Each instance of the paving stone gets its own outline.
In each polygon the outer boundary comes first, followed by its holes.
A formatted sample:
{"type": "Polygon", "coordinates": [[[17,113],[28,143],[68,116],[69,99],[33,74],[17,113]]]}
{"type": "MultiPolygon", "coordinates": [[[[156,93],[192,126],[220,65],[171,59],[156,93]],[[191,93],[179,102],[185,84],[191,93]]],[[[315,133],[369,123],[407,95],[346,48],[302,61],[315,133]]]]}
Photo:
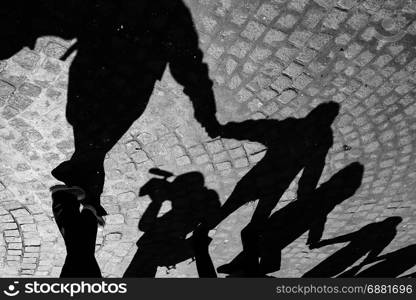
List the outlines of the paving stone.
{"type": "Polygon", "coordinates": [[[18,88],[19,92],[24,95],[30,97],[38,97],[40,94],[42,90],[39,86],[27,82],[25,83],[18,88]]]}
{"type": "Polygon", "coordinates": [[[289,36],[288,40],[295,46],[299,48],[303,46],[308,40],[312,35],[312,32],[306,31],[295,31],[289,36]]]}
{"type": "Polygon", "coordinates": [[[33,51],[31,51],[26,48],[24,49],[23,49],[15,55],[12,59],[18,64],[22,67],[29,70],[33,70],[40,59],[40,55],[37,53],[33,51]]]}
{"type": "Polygon", "coordinates": [[[223,150],[223,146],[221,140],[216,140],[218,141],[213,141],[206,144],[207,149],[209,153],[217,153],[223,150]]]}
{"type": "Polygon", "coordinates": [[[263,3],[259,8],[255,16],[257,19],[264,23],[268,24],[275,19],[275,17],[279,14],[279,10],[273,5],[268,3],[263,3]]]}
{"type": "Polygon", "coordinates": [[[111,224],[120,224],[124,223],[124,216],[120,214],[116,214],[114,215],[110,215],[106,216],[106,223],[111,224]]]}
{"type": "Polygon", "coordinates": [[[238,40],[234,45],[229,48],[228,53],[233,55],[240,59],[244,58],[247,54],[250,48],[250,44],[249,43],[242,40],[238,40]]]}
{"type": "Polygon", "coordinates": [[[254,21],[249,21],[245,29],[241,34],[241,36],[246,38],[252,41],[254,41],[256,40],[262,35],[266,28],[265,26],[259,23],[254,21]]]}
{"type": "Polygon", "coordinates": [[[12,106],[8,105],[3,109],[2,114],[2,115],[6,120],[9,119],[10,119],[19,114],[19,110],[18,110],[12,106]]]}
{"type": "Polygon", "coordinates": [[[10,96],[15,90],[14,86],[4,81],[0,80],[0,98],[6,98],[10,96]]]}
{"type": "Polygon", "coordinates": [[[279,42],[283,42],[287,36],[288,35],[280,31],[274,29],[271,29],[266,33],[263,41],[271,46],[277,46],[279,42]]]}
{"type": "Polygon", "coordinates": [[[278,26],[283,29],[289,29],[293,27],[296,23],[298,20],[298,19],[295,15],[291,14],[284,14],[286,15],[281,15],[276,24],[278,26]]]}
{"type": "Polygon", "coordinates": [[[305,28],[311,29],[318,25],[318,24],[324,16],[325,15],[325,11],[321,9],[315,8],[313,8],[309,10],[308,11],[302,20],[302,24],[306,27],[305,28]]]}

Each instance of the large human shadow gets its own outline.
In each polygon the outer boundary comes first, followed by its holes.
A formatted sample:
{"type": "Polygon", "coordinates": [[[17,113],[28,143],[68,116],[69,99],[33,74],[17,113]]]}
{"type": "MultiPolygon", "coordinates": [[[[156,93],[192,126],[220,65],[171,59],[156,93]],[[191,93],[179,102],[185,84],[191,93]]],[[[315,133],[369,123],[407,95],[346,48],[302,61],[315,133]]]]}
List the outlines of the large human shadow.
{"type": "Polygon", "coordinates": [[[338,103],[332,102],[327,102],[319,105],[303,119],[289,118],[282,120],[267,119],[261,120],[249,120],[239,123],[231,122],[221,127],[221,137],[259,142],[267,148],[265,156],[238,182],[233,191],[222,207],[218,216],[211,221],[208,227],[212,228],[216,226],[233,212],[243,205],[251,201],[259,200],[250,223],[252,227],[261,228],[283,194],[299,172],[303,170],[298,186],[297,199],[307,198],[315,189],[324,168],[326,155],[333,144],[333,134],[331,125],[338,114],[340,107],[338,103]]]}
{"type": "Polygon", "coordinates": [[[208,227],[204,227],[200,225],[193,231],[191,239],[191,243],[194,254],[197,271],[200,278],[217,278],[217,274],[211,257],[209,251],[209,245],[212,240],[208,235],[209,231],[208,227]]]}
{"type": "MultiPolygon", "coordinates": [[[[259,235],[263,228],[273,209],[290,184],[302,170],[302,174],[299,180],[297,195],[298,200],[307,199],[315,190],[323,170],[327,153],[333,144],[333,134],[331,126],[339,112],[340,107],[338,103],[332,102],[327,102],[319,105],[310,112],[306,117],[298,119],[294,118],[288,118],[284,120],[267,119],[263,120],[249,120],[239,123],[231,122],[221,127],[221,137],[258,142],[264,145],[267,149],[263,158],[238,182],[233,191],[221,208],[218,214],[208,222],[207,227],[214,228],[223,220],[240,207],[248,202],[258,200],[258,202],[250,222],[245,231],[249,230],[252,235],[259,235]]],[[[243,248],[247,243],[243,240],[243,248]]],[[[242,233],[242,239],[246,236],[242,233]]]]}
{"type": "Polygon", "coordinates": [[[156,169],[151,169],[151,173],[164,176],[164,178],[153,178],[141,188],[140,195],[149,195],[152,201],[142,216],[139,223],[139,229],[144,232],[137,243],[138,249],[123,277],[154,277],[158,266],[170,267],[191,257],[196,257],[199,275],[210,277],[215,277],[215,271],[208,253],[208,246],[210,239],[208,235],[208,229],[204,230],[197,226],[205,221],[219,209],[220,205],[218,194],[213,190],[204,187],[204,176],[198,172],[190,172],[177,176],[171,183],[168,179],[172,174],[156,169]],[[158,217],[162,204],[166,201],[171,202],[171,210],[158,217]],[[195,232],[192,237],[186,238],[191,232],[195,232]]]}
{"type": "Polygon", "coordinates": [[[65,243],[66,249],[66,258],[60,274],[60,278],[78,278],[101,277],[101,272],[94,254],[95,250],[97,233],[96,229],[96,218],[91,210],[86,207],[82,207],[79,200],[79,196],[83,194],[82,190],[75,188],[69,190],[61,186],[55,186],[51,188],[52,194],[52,211],[57,225],[65,243]]]}
{"type": "MultiPolygon", "coordinates": [[[[416,244],[413,244],[395,251],[376,257],[373,261],[377,263],[361,271],[354,275],[354,277],[360,277],[383,278],[394,278],[398,277],[402,274],[416,265],[416,244]]],[[[371,264],[371,261],[367,262],[371,264]]],[[[411,276],[411,274],[407,276],[411,276]]]]}
{"type": "Polygon", "coordinates": [[[347,166],[335,174],[326,182],[322,184],[311,194],[307,198],[303,198],[292,202],[274,213],[269,217],[259,237],[250,230],[250,226],[248,226],[242,231],[243,250],[231,263],[222,266],[218,268],[218,272],[251,277],[263,276],[268,273],[274,272],[280,269],[281,259],[281,251],[304,233],[308,231],[308,239],[307,243],[313,246],[319,241],[323,233],[327,219],[327,215],[340,203],[354,195],[354,194],[361,184],[364,168],[360,163],[356,162],[347,166]]]}
{"type": "MultiPolygon", "coordinates": [[[[86,193],[84,204],[92,206],[98,222],[104,222],[102,217],[106,213],[100,202],[105,177],[103,163],[106,154],[126,132],[135,120],[139,118],[145,109],[154,87],[155,82],[160,79],[167,66],[178,83],[184,86],[184,93],[189,96],[194,108],[194,115],[210,136],[217,136],[219,125],[215,117],[216,107],[207,65],[202,62],[203,54],[199,47],[198,38],[189,9],[181,0],[87,0],[67,0],[63,1],[49,0],[29,0],[4,1],[0,11],[1,37],[0,59],[9,58],[24,46],[33,48],[39,36],[57,36],[67,40],[76,38],[77,42],[60,58],[64,60],[76,51],[76,55],[70,67],[66,111],[66,118],[73,128],[75,151],[70,159],[62,163],[51,172],[53,176],[67,185],[81,187],[86,193]]],[[[93,227],[97,231],[97,225],[87,223],[93,227]]]]}
{"type": "Polygon", "coordinates": [[[340,243],[348,243],[347,245],[330,256],[302,276],[304,277],[317,277],[326,278],[338,276],[341,277],[354,277],[355,273],[363,266],[376,260],[379,254],[387,247],[397,234],[397,226],[402,221],[402,217],[389,217],[382,221],[369,224],[357,231],[330,239],[321,241],[314,246],[319,247],[340,243]],[[349,270],[348,269],[361,258],[365,258],[359,265],[349,270]]]}
{"type": "Polygon", "coordinates": [[[198,38],[189,9],[181,0],[93,0],[89,1],[75,0],[63,1],[39,0],[37,1],[7,1],[2,8],[4,28],[3,38],[7,39],[7,43],[2,43],[0,58],[5,58],[12,55],[25,45],[33,47],[37,37],[50,35],[70,39],[76,38],[78,42],[63,56],[66,57],[76,50],[77,54],[70,67],[66,118],[73,128],[75,143],[75,151],[70,160],[63,163],[51,172],[54,177],[70,186],[80,186],[87,192],[87,201],[97,209],[98,215],[106,215],[99,201],[104,181],[103,161],[106,154],[136,120],[140,117],[147,105],[156,81],[160,79],[168,64],[174,79],[184,86],[184,91],[190,98],[193,104],[196,119],[203,125],[211,136],[217,136],[219,126],[215,117],[215,101],[207,65],[202,62],[203,54],[199,47],[198,38]]]}

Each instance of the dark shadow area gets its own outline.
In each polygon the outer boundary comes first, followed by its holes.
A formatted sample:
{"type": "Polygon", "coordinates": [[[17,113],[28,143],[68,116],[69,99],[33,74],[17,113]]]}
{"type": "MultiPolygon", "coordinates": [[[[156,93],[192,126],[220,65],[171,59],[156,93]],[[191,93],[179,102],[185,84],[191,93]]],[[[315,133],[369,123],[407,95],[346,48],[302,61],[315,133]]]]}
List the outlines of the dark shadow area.
{"type": "Polygon", "coordinates": [[[249,224],[241,233],[243,244],[243,250],[231,263],[222,266],[217,270],[222,273],[235,274],[251,277],[263,276],[268,273],[274,272],[280,269],[281,259],[281,251],[304,233],[309,231],[308,242],[311,245],[316,245],[320,239],[323,233],[327,219],[327,215],[339,204],[352,196],[360,186],[364,170],[363,166],[359,163],[352,163],[331,177],[332,178],[318,187],[314,193],[305,198],[290,203],[270,216],[259,236],[256,229],[252,232],[249,224]]]}
{"type": "Polygon", "coordinates": [[[87,193],[87,201],[96,207],[99,215],[106,214],[99,204],[99,197],[102,191],[104,180],[103,160],[105,155],[128,129],[141,115],[146,107],[156,81],[160,79],[168,64],[174,78],[184,86],[184,91],[194,104],[195,116],[213,137],[217,135],[219,126],[215,117],[216,110],[211,81],[208,76],[208,67],[202,62],[203,54],[199,48],[198,39],[190,12],[181,0],[133,0],[119,1],[109,0],[83,1],[79,0],[65,1],[41,0],[37,1],[8,1],[8,6],[3,11],[6,19],[16,26],[9,25],[4,28],[12,28],[6,37],[8,42],[0,51],[3,58],[13,54],[25,45],[33,46],[37,37],[47,35],[59,36],[68,39],[76,38],[77,42],[68,52],[78,51],[70,68],[66,116],[74,131],[75,152],[70,160],[63,163],[51,172],[57,179],[70,186],[81,186],[87,193]]]}
{"type": "MultiPolygon", "coordinates": [[[[273,209],[296,176],[302,171],[302,175],[299,180],[297,196],[299,202],[309,198],[315,190],[323,170],[326,156],[333,143],[333,134],[331,126],[339,112],[340,107],[338,103],[328,102],[319,105],[305,117],[300,119],[290,118],[281,121],[269,119],[263,120],[250,120],[239,123],[231,122],[221,127],[221,137],[262,143],[267,149],[265,155],[237,184],[232,193],[221,208],[218,215],[211,219],[207,225],[208,228],[214,228],[233,212],[248,202],[259,200],[249,224],[243,231],[242,238],[248,231],[252,237],[258,236],[263,229],[273,209]]],[[[246,244],[243,239],[243,249],[246,244]]]]}
{"type": "Polygon", "coordinates": [[[252,227],[262,227],[279,200],[296,176],[303,170],[297,193],[298,200],[307,199],[315,189],[324,168],[326,155],[333,144],[333,134],[331,125],[338,114],[340,107],[338,103],[328,102],[319,105],[304,118],[299,119],[289,118],[281,121],[272,119],[260,120],[250,120],[239,123],[231,122],[223,126],[221,130],[221,137],[262,143],[267,148],[265,156],[238,182],[233,191],[222,207],[218,216],[210,221],[209,228],[213,228],[237,209],[251,201],[259,200],[250,223],[252,227]]]}
{"type": "Polygon", "coordinates": [[[80,186],[86,193],[84,204],[91,205],[99,223],[103,221],[102,216],[107,213],[99,203],[105,177],[103,163],[106,154],[126,132],[135,120],[139,118],[145,109],[153,90],[155,82],[159,80],[168,65],[173,76],[178,83],[184,86],[184,93],[190,97],[194,108],[194,115],[211,137],[218,136],[219,126],[215,117],[216,107],[207,65],[202,62],[203,54],[199,47],[198,38],[189,9],[181,0],[87,0],[67,0],[63,1],[45,0],[21,1],[5,1],[0,11],[0,22],[3,28],[0,37],[4,42],[0,48],[0,59],[7,59],[25,46],[33,48],[38,36],[57,36],[67,40],[76,38],[77,42],[60,59],[65,59],[76,51],[76,56],[70,67],[66,113],[67,121],[72,125],[75,143],[75,151],[70,160],[64,162],[51,172],[54,177],[68,186],[80,186]]]}
{"type": "Polygon", "coordinates": [[[77,188],[69,189],[64,186],[55,186],[51,188],[52,194],[52,209],[56,223],[65,242],[67,254],[60,276],[62,278],[88,278],[101,277],[101,273],[94,255],[96,242],[97,226],[96,218],[93,212],[87,207],[82,207],[77,196],[83,195],[83,191],[77,188]]]}
{"type": "Polygon", "coordinates": [[[208,235],[209,231],[207,227],[199,225],[193,232],[191,239],[191,243],[194,253],[195,260],[198,273],[200,278],[217,278],[217,274],[209,252],[209,245],[212,240],[208,235]]]}
{"type": "Polygon", "coordinates": [[[219,198],[216,192],[205,187],[203,174],[196,172],[191,172],[177,176],[171,183],[167,179],[174,175],[158,169],[151,169],[151,173],[163,176],[165,178],[153,178],[140,189],[140,196],[149,195],[152,201],[140,219],[139,228],[144,233],[137,243],[138,249],[132,261],[126,271],[123,277],[154,277],[158,266],[170,267],[189,258],[196,257],[198,271],[202,277],[214,277],[215,273],[208,252],[208,245],[210,241],[207,229],[200,227],[191,238],[187,238],[188,234],[192,233],[200,223],[205,223],[208,218],[217,212],[220,206],[219,198]],[[171,210],[158,217],[162,204],[168,200],[171,204],[171,210]]]}
{"type": "Polygon", "coordinates": [[[323,240],[314,245],[316,248],[339,243],[349,243],[347,245],[333,254],[309,271],[305,273],[303,277],[325,278],[338,276],[339,277],[354,277],[355,273],[359,271],[364,266],[369,263],[374,262],[385,247],[387,247],[397,234],[397,227],[403,219],[400,217],[389,217],[383,221],[369,224],[357,231],[327,240],[323,240]],[[364,256],[365,258],[359,265],[347,270],[351,266],[364,256]]]}
{"type": "Polygon", "coordinates": [[[355,275],[354,277],[360,277],[383,278],[394,278],[398,277],[402,274],[409,270],[416,265],[416,244],[413,244],[393,252],[389,253],[379,256],[373,260],[378,262],[355,275]]]}

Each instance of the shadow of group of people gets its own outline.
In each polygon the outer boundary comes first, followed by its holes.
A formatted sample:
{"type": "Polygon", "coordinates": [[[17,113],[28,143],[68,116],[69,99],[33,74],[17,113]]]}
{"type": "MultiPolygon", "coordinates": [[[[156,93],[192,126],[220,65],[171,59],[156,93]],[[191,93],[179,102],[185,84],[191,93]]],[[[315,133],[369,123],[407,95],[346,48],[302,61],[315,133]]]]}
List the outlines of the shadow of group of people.
{"type": "Polygon", "coordinates": [[[22,1],[9,1],[1,20],[9,30],[1,36],[8,41],[0,50],[0,57],[10,57],[24,45],[33,47],[37,37],[49,35],[78,40],[60,59],[65,59],[76,51],[76,56],[70,67],[66,116],[74,131],[75,151],[69,160],[62,163],[52,171],[52,175],[65,184],[52,187],[53,211],[57,225],[65,241],[68,254],[60,277],[100,277],[101,273],[94,256],[97,227],[104,224],[105,211],[100,202],[105,177],[103,163],[106,154],[145,110],[156,81],[160,79],[167,65],[175,79],[182,84],[194,107],[194,114],[209,136],[259,142],[267,148],[265,156],[239,181],[225,203],[221,206],[217,193],[205,187],[203,174],[195,172],[175,176],[163,170],[153,169],[151,173],[160,177],[151,179],[140,191],[140,195],[149,195],[152,201],[139,222],[139,229],[145,233],[137,243],[138,249],[124,277],[154,277],[158,266],[171,266],[194,256],[200,277],[217,277],[209,252],[209,231],[217,226],[232,213],[249,202],[258,201],[251,220],[241,233],[243,249],[231,262],[218,268],[218,272],[239,276],[261,277],[280,269],[282,250],[308,231],[307,243],[311,249],[334,243],[350,241],[348,245],[305,274],[305,277],[368,276],[385,272],[396,275],[414,262],[411,246],[386,255],[379,255],[394,237],[400,218],[389,218],[384,221],[368,225],[354,233],[328,240],[321,240],[328,214],[338,205],[354,195],[361,184],[364,166],[355,161],[335,174],[326,182],[318,185],[325,165],[326,156],[333,143],[332,125],[341,107],[335,102],[321,103],[304,118],[250,120],[238,123],[219,124],[215,116],[216,111],[214,95],[207,65],[202,60],[203,56],[189,10],[181,0],[96,0],[92,1],[70,0],[66,1],[38,0],[24,3],[25,11],[21,11],[22,1]],[[279,210],[272,213],[282,195],[301,171],[297,193],[297,199],[279,210]],[[171,202],[171,210],[159,217],[160,208],[165,201],[171,202]],[[347,268],[367,254],[359,266],[347,268]],[[363,270],[369,264],[375,264],[363,270]]]}

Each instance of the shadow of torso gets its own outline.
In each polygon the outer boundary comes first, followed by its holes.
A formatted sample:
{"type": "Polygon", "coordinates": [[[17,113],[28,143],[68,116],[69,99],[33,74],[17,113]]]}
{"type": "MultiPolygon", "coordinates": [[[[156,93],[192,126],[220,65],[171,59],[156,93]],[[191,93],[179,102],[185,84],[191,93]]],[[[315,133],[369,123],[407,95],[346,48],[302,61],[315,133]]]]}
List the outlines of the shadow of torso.
{"type": "Polygon", "coordinates": [[[92,17],[85,31],[80,31],[78,37],[78,52],[71,66],[69,75],[70,79],[68,91],[67,118],[70,123],[76,126],[82,126],[96,116],[103,120],[116,118],[122,122],[123,119],[128,120],[129,124],[143,112],[151,94],[156,80],[160,79],[170,58],[169,47],[178,47],[185,44],[180,38],[184,39],[195,35],[191,18],[188,10],[181,1],[156,0],[152,1],[120,1],[120,4],[114,4],[116,10],[108,16],[97,18],[92,17]],[[170,39],[177,37],[174,45],[170,39]],[[170,23],[175,20],[174,24],[170,23]]]}

